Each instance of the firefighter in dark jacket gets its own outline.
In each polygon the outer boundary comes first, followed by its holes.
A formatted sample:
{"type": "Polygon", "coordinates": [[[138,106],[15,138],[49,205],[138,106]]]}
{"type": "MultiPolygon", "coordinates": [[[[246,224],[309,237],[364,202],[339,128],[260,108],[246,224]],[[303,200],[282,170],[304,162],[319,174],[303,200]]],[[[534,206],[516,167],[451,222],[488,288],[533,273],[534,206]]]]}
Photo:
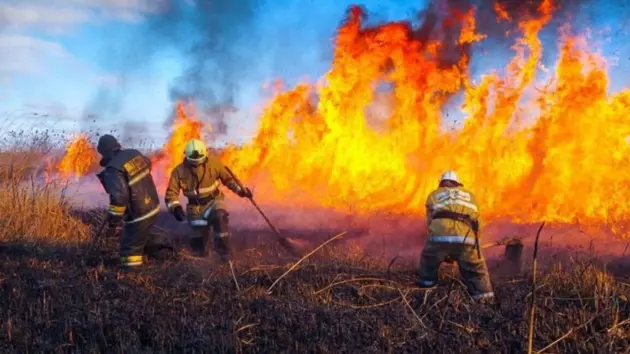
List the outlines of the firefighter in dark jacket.
{"type": "Polygon", "coordinates": [[[476,300],[489,299],[494,297],[493,291],[487,266],[479,248],[479,209],[474,193],[464,188],[454,171],[447,171],[442,176],[438,188],[428,196],[426,204],[427,222],[429,236],[422,251],[419,270],[419,278],[418,285],[423,288],[430,288],[436,286],[438,281],[438,272],[440,263],[446,260],[452,260],[457,262],[462,276],[472,298],[476,300]]]}
{"type": "Polygon", "coordinates": [[[222,184],[241,197],[252,198],[252,192],[246,187],[241,188],[218,158],[212,155],[209,156],[205,144],[199,140],[190,140],[185,147],[185,160],[172,171],[165,195],[165,201],[169,210],[179,222],[186,219],[193,230],[190,241],[190,248],[200,256],[207,256],[209,242],[211,237],[215,250],[224,262],[229,258],[228,231],[228,214],[224,201],[224,195],[218,186],[222,184]],[[179,201],[180,191],[188,198],[187,212],[185,213],[179,201]]]}
{"type": "Polygon", "coordinates": [[[122,149],[118,141],[112,135],[104,135],[98,141],[97,150],[102,157],[100,164],[104,169],[98,176],[110,198],[108,221],[109,227],[116,227],[121,221],[124,223],[122,236],[120,242],[120,260],[122,266],[135,267],[143,265],[143,255],[154,256],[165,250],[172,251],[173,247],[165,237],[151,232],[153,226],[160,211],[159,196],[151,174],[151,160],[135,149],[122,149]]]}

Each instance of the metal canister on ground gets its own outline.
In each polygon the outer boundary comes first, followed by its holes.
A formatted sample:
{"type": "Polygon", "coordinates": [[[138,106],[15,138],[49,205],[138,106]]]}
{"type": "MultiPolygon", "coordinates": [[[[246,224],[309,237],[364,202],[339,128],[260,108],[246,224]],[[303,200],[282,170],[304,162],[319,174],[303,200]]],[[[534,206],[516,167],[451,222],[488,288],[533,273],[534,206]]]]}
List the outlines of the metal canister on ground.
{"type": "Polygon", "coordinates": [[[522,270],[522,253],[524,246],[520,239],[512,239],[506,243],[505,248],[506,269],[511,276],[516,276],[521,274],[522,270]]]}

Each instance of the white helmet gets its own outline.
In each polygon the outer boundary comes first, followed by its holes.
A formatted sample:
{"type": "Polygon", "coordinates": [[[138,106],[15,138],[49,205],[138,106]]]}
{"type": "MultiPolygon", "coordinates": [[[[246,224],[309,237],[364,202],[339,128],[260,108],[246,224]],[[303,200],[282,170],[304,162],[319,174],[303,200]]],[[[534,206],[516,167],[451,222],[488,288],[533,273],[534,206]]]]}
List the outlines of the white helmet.
{"type": "Polygon", "coordinates": [[[457,174],[452,170],[449,170],[445,172],[441,175],[440,182],[445,181],[451,181],[456,183],[460,185],[462,185],[459,181],[457,174]]]}
{"type": "Polygon", "coordinates": [[[186,159],[193,164],[196,165],[203,163],[207,158],[207,149],[205,144],[201,141],[196,139],[192,139],[186,144],[185,151],[186,159]]]}

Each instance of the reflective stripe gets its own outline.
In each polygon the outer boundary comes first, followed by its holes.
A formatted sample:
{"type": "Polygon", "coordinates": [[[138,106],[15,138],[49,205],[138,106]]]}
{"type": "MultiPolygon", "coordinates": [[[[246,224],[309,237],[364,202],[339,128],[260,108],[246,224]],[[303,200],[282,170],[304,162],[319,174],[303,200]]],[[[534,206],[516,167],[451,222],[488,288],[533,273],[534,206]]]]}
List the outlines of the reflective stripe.
{"type": "Polygon", "coordinates": [[[210,194],[216,190],[219,186],[220,184],[219,180],[216,180],[211,186],[202,188],[199,189],[199,194],[197,194],[197,190],[193,190],[189,192],[185,193],[184,193],[186,197],[201,197],[206,196],[210,194]]]}
{"type": "Polygon", "coordinates": [[[489,293],[485,293],[474,295],[471,297],[475,300],[478,300],[487,298],[491,298],[494,297],[494,293],[492,292],[487,292],[489,293]]]}
{"type": "Polygon", "coordinates": [[[474,245],[475,243],[475,238],[470,236],[466,237],[467,236],[459,236],[455,235],[449,236],[444,235],[440,236],[430,236],[429,239],[430,242],[443,243],[459,243],[463,244],[474,245]]]}
{"type": "Polygon", "coordinates": [[[207,220],[199,219],[193,219],[195,220],[190,220],[189,224],[192,226],[206,226],[208,225],[208,221],[207,220]]]}
{"type": "Polygon", "coordinates": [[[137,222],[142,221],[158,214],[160,210],[160,206],[158,205],[156,208],[144,215],[133,220],[124,223],[128,224],[137,223],[137,222]]]}
{"type": "Polygon", "coordinates": [[[109,213],[113,215],[123,215],[126,209],[126,206],[121,206],[110,204],[109,207],[109,213]]]}
{"type": "Polygon", "coordinates": [[[131,256],[128,256],[124,257],[120,257],[121,265],[128,266],[138,266],[143,264],[143,256],[141,255],[135,255],[131,256]]]}
{"type": "Polygon", "coordinates": [[[166,204],[168,209],[170,209],[175,206],[180,205],[181,205],[179,201],[171,201],[166,204]]]}
{"type": "Polygon", "coordinates": [[[432,206],[432,210],[435,211],[439,210],[447,206],[452,205],[458,205],[467,207],[475,211],[478,211],[478,207],[474,204],[461,200],[446,200],[446,201],[439,203],[435,204],[432,206]]]}
{"type": "Polygon", "coordinates": [[[216,206],[214,205],[213,205],[209,207],[204,211],[203,216],[206,219],[208,219],[210,214],[214,208],[216,206]]]}
{"type": "Polygon", "coordinates": [[[131,186],[135,184],[150,174],[150,169],[149,171],[148,169],[131,179],[128,184],[131,186]]]}

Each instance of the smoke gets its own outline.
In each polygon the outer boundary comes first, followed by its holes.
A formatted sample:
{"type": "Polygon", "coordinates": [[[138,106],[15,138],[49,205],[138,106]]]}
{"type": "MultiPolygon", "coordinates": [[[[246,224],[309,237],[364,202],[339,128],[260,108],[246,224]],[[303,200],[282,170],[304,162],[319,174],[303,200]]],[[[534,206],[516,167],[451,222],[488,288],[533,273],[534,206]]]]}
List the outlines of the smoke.
{"type": "MultiPolygon", "coordinates": [[[[169,85],[169,98],[173,102],[184,99],[192,99],[197,106],[197,111],[209,120],[216,133],[227,133],[226,115],[234,112],[234,102],[236,93],[247,78],[257,50],[257,42],[253,27],[257,7],[262,6],[260,1],[248,0],[221,1],[207,0],[196,0],[194,1],[172,1],[165,5],[159,14],[149,17],[140,29],[123,43],[107,46],[104,50],[105,65],[110,71],[124,74],[116,85],[102,85],[96,91],[94,98],[86,107],[86,112],[95,113],[102,117],[114,115],[120,111],[129,88],[129,77],[135,75],[151,74],[155,58],[160,54],[166,54],[177,59],[182,66],[181,72],[169,85]]],[[[173,112],[169,112],[164,125],[170,125],[174,116],[173,112]]]]}
{"type": "MultiPolygon", "coordinates": [[[[168,98],[173,102],[182,99],[193,99],[202,118],[212,124],[216,134],[226,134],[228,129],[227,121],[235,111],[237,93],[242,91],[246,83],[259,82],[257,62],[265,51],[264,44],[257,32],[257,22],[263,14],[258,11],[268,3],[251,0],[217,1],[209,0],[167,1],[158,13],[147,18],[141,27],[130,37],[112,40],[111,44],[103,48],[104,67],[109,71],[121,74],[115,83],[105,82],[98,87],[93,98],[86,106],[84,115],[95,114],[102,120],[114,116],[120,112],[132,82],[143,75],[150,75],[157,70],[154,59],[168,55],[181,65],[175,78],[169,85],[168,98]]],[[[537,9],[544,0],[521,1],[507,0],[488,1],[476,0],[447,0],[431,2],[407,23],[411,37],[424,44],[430,39],[439,39],[444,44],[440,49],[440,61],[444,66],[455,65],[463,56],[470,61],[473,55],[470,43],[458,44],[457,40],[461,29],[463,16],[474,7],[478,32],[488,36],[482,43],[474,44],[475,48],[500,44],[511,45],[514,40],[505,34],[515,29],[518,22],[529,16],[537,16],[537,9]],[[495,3],[509,15],[509,20],[505,19],[497,23],[497,13],[495,3]]],[[[556,8],[552,22],[545,30],[564,24],[569,17],[584,16],[595,13],[595,4],[590,0],[557,0],[552,2],[556,8]]],[[[628,10],[626,5],[612,4],[607,6],[615,11],[628,10]]],[[[172,111],[166,113],[165,126],[170,126],[174,115],[172,111]]],[[[281,49],[276,49],[283,65],[287,63],[282,56],[281,49]]],[[[287,38],[279,38],[278,43],[287,38]]]]}

